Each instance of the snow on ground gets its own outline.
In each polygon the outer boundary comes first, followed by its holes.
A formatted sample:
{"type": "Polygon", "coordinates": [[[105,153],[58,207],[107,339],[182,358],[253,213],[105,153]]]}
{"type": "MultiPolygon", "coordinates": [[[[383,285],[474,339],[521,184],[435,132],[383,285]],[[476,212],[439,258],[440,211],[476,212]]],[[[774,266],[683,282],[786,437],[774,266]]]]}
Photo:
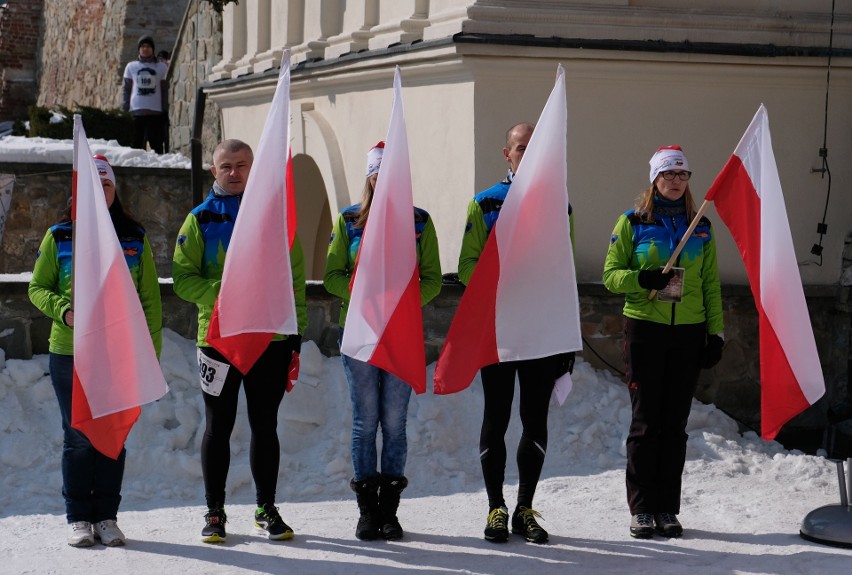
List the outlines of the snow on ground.
{"type": "MultiPolygon", "coordinates": [[[[792,451],[749,434],[740,437],[734,422],[713,407],[696,402],[692,412],[681,518],[687,530],[683,539],[638,541],[628,537],[629,516],[624,495],[624,440],[630,413],[627,391],[618,379],[579,360],[574,376],[574,389],[563,406],[551,408],[548,455],[535,504],[552,536],[550,544],[538,547],[513,536],[507,544],[491,544],[481,539],[487,508],[477,454],[482,397],[479,379],[465,392],[449,396],[422,395],[412,398],[409,414],[408,490],[404,492],[399,515],[407,536],[402,542],[360,542],[353,537],[358,512],[347,482],[352,474],[349,453],[350,406],[340,358],[325,358],[310,341],[303,346],[301,382],[284,400],[279,417],[282,457],[277,496],[284,519],[297,531],[294,541],[272,543],[253,532],[254,497],[248,462],[249,429],[243,407],[234,432],[227,507],[229,542],[218,547],[199,542],[204,510],[199,448],[204,419],[192,342],[166,330],[161,363],[171,390],[160,402],[146,406],[130,437],[119,523],[129,538],[127,548],[68,548],[59,467],[62,437],[58,410],[47,371],[47,357],[0,362],[0,573],[214,573],[385,574],[405,572],[440,573],[699,573],[738,574],[847,572],[852,552],[807,542],[797,536],[802,519],[812,509],[840,501],[833,463],[792,451]]],[[[507,499],[512,505],[517,489],[517,469],[511,457],[507,469],[507,499]]],[[[516,414],[506,440],[512,452],[520,433],[516,414]]]]}

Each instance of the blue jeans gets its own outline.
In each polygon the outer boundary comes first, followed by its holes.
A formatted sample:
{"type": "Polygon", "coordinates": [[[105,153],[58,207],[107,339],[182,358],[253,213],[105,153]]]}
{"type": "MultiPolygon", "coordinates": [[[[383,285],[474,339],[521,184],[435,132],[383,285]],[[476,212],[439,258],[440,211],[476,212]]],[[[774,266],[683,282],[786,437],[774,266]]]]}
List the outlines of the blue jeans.
{"type": "Polygon", "coordinates": [[[63,480],[63,495],[65,499],[67,519],[69,523],[80,521],[97,522],[108,519],[115,520],[121,498],[121,488],[125,464],[126,450],[122,449],[118,459],[114,460],[97,451],[83,433],[71,427],[73,368],[73,356],[49,353],[49,368],[52,382],[59,405],[64,435],[61,468],[63,480]]]}
{"type": "Polygon", "coordinates": [[[408,405],[412,390],[410,385],[386,371],[369,364],[341,354],[342,362],[349,386],[352,405],[352,438],[351,449],[355,480],[359,481],[377,476],[377,431],[380,423],[382,432],[381,474],[398,477],[404,476],[407,453],[407,439],[406,430],[408,405]]]}

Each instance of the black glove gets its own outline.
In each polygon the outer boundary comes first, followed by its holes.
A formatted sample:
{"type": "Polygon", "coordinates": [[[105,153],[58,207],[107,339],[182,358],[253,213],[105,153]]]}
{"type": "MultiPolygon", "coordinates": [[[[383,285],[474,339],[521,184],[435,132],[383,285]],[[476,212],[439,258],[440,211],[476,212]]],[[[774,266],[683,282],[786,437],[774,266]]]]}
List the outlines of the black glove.
{"type": "Polygon", "coordinates": [[[665,288],[674,274],[673,270],[669,270],[669,272],[663,273],[661,268],[653,270],[640,270],[638,276],[638,282],[641,287],[648,290],[661,290],[665,288]]]}
{"type": "Polygon", "coordinates": [[[704,369],[709,369],[716,365],[721,360],[724,343],[723,338],[718,335],[711,334],[707,336],[706,346],[703,353],[701,367],[704,369]]]}
{"type": "Polygon", "coordinates": [[[575,352],[566,352],[554,356],[554,379],[557,379],[561,377],[566,373],[573,373],[573,370],[575,362],[575,352]]]}
{"type": "Polygon", "coordinates": [[[287,339],[286,341],[290,343],[291,349],[296,353],[300,353],[301,350],[302,336],[298,334],[287,335],[287,339]]]}

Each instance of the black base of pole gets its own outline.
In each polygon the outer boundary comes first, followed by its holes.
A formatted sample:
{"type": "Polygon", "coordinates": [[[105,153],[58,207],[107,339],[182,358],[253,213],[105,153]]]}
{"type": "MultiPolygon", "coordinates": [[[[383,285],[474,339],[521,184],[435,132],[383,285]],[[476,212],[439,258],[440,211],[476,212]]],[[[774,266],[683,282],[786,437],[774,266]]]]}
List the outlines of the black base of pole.
{"type": "Polygon", "coordinates": [[[804,539],[817,543],[846,548],[852,548],[852,507],[845,505],[828,505],[816,509],[807,514],[800,529],[800,536],[804,539]]]}

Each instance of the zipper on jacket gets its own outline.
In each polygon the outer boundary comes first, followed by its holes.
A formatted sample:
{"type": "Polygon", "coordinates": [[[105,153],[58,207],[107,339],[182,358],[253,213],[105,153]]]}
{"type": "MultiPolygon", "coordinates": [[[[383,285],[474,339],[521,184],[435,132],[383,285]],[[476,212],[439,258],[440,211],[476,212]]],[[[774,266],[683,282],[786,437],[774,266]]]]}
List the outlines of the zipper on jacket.
{"type": "MultiPolygon", "coordinates": [[[[670,325],[673,326],[675,325],[676,311],[676,302],[672,301],[671,304],[671,318],[670,325]]],[[[676,231],[676,222],[674,216],[670,216],[672,225],[672,229],[676,231]]],[[[674,267],[679,267],[680,255],[680,253],[675,261],[674,267]]],[[[675,242],[675,247],[678,243],[680,242],[675,242]]]]}

